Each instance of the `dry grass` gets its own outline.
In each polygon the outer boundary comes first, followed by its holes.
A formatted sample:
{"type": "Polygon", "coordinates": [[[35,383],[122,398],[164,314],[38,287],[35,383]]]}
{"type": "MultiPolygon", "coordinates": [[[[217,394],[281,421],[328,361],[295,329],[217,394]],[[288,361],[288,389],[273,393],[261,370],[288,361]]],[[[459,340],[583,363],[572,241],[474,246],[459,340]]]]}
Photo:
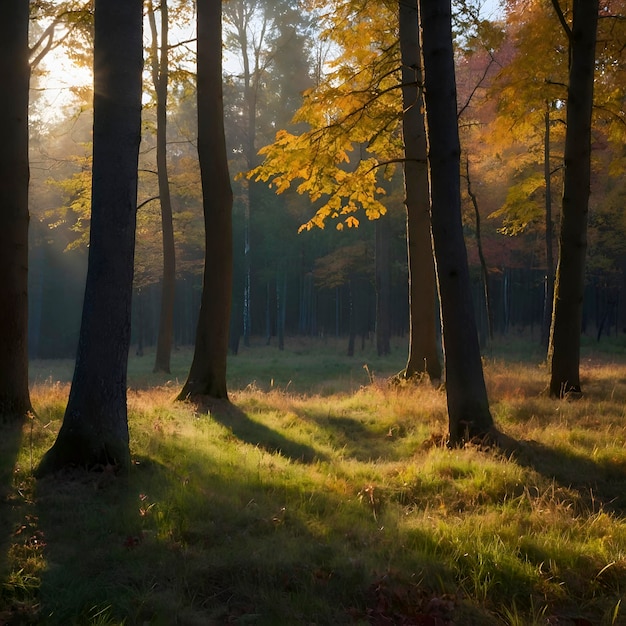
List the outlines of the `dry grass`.
{"type": "Polygon", "coordinates": [[[626,366],[615,357],[583,363],[583,400],[554,402],[545,395],[546,371],[538,365],[493,358],[484,364],[493,412],[500,428],[522,443],[514,456],[470,446],[450,451],[441,443],[446,430],[445,395],[427,384],[388,386],[387,377],[401,368],[400,358],[377,361],[369,352],[366,365],[335,355],[344,372],[328,371],[333,347],[318,355],[305,343],[281,360],[277,350],[257,349],[233,363],[232,405],[199,409],[192,404],[172,402],[178,382],[152,378],[134,362],[128,401],[134,466],[129,476],[71,474],[33,484],[31,466],[52,442],[61,420],[69,386],[46,375],[32,390],[38,413],[15,438],[4,437],[5,508],[12,515],[3,529],[4,580],[0,623],[91,624],[510,624],[625,624],[626,552],[626,366]]]}

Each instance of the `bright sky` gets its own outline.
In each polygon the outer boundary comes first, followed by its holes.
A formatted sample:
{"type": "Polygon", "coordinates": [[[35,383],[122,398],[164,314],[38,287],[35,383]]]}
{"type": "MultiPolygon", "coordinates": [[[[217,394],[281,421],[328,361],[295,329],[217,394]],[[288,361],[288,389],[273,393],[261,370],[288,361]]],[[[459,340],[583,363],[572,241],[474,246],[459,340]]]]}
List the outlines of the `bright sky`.
{"type": "Polygon", "coordinates": [[[484,0],[481,11],[481,15],[485,18],[490,19],[496,19],[502,16],[503,13],[502,0],[484,0]]]}
{"type": "MultiPolygon", "coordinates": [[[[68,60],[62,48],[57,48],[49,53],[45,58],[42,65],[49,75],[39,80],[39,87],[46,91],[42,94],[44,117],[54,122],[63,116],[63,109],[73,102],[73,97],[70,87],[77,85],[91,86],[92,80],[92,74],[90,68],[78,67],[68,60]]],[[[500,17],[502,13],[501,0],[484,0],[482,7],[481,14],[485,19],[492,19],[500,17]]],[[[192,26],[175,38],[181,40],[188,40],[194,36],[194,28],[192,26]]]]}

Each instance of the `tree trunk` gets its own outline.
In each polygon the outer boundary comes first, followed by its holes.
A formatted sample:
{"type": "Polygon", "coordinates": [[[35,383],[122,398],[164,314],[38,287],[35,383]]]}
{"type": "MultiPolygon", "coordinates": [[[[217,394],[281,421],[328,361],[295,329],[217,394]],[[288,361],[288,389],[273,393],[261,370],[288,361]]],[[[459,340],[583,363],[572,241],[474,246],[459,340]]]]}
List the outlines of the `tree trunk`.
{"type": "Polygon", "coordinates": [[[541,343],[544,348],[548,349],[554,296],[554,284],[555,280],[554,269],[553,240],[552,205],[551,177],[550,144],[551,139],[550,126],[551,122],[550,115],[550,111],[551,107],[550,103],[546,103],[546,110],[544,118],[545,123],[544,146],[544,164],[545,194],[545,235],[546,257],[546,268],[544,302],[544,306],[541,333],[541,343]]]}
{"type": "Polygon", "coordinates": [[[475,218],[475,231],[476,241],[481,269],[481,273],[483,281],[483,290],[485,301],[485,309],[488,335],[489,340],[493,341],[493,324],[490,291],[488,270],[482,246],[481,227],[481,220],[477,198],[472,186],[471,182],[469,166],[469,158],[466,158],[466,176],[467,192],[473,206],[475,218]]]}
{"type": "Polygon", "coordinates": [[[178,399],[228,398],[226,378],[233,268],[232,219],[233,197],[227,160],[223,117],[221,0],[197,0],[197,89],[198,111],[198,149],[201,174],[205,231],[205,262],[201,305],[196,336],[194,355],[188,378],[179,395],[178,399]]]}
{"type": "Polygon", "coordinates": [[[417,0],[399,3],[400,40],[402,59],[403,132],[405,155],[404,171],[405,201],[407,216],[407,248],[409,272],[409,292],[410,328],[408,361],[403,375],[407,378],[425,371],[433,382],[441,380],[441,367],[437,343],[436,300],[435,272],[431,239],[429,186],[428,179],[427,148],[423,103],[420,37],[417,8],[417,0]]]}
{"type": "Polygon", "coordinates": [[[391,303],[391,280],[390,257],[390,237],[388,216],[382,216],[375,223],[375,236],[376,308],[376,318],[375,322],[377,355],[379,356],[389,355],[390,351],[391,317],[390,307],[391,303]]]}
{"type": "Polygon", "coordinates": [[[161,0],[161,42],[159,55],[158,38],[154,11],[150,2],[148,14],[152,38],[151,60],[152,66],[152,78],[156,93],[157,135],[156,157],[158,182],[161,211],[163,249],[163,270],[159,326],[155,360],[153,371],[170,373],[170,361],[173,337],[176,264],[172,209],[167,162],[167,111],[169,48],[168,35],[168,15],[167,0],[161,0]]]}
{"type": "Polygon", "coordinates": [[[90,468],[109,465],[127,469],[130,463],[126,395],[127,364],[130,340],[134,247],[135,237],[138,153],[141,133],[141,106],[143,55],[142,34],[142,0],[95,0],[93,168],[90,242],[88,268],[78,349],[70,395],[62,426],[55,443],[42,460],[37,472],[41,475],[72,465],[90,468]]]}
{"type": "Polygon", "coordinates": [[[427,133],[429,152],[431,199],[431,219],[440,301],[444,350],[450,443],[455,446],[475,437],[484,437],[492,433],[493,427],[484,380],[473,306],[468,264],[461,219],[460,184],[460,147],[458,134],[456,92],[450,0],[420,0],[424,66],[427,133]]]}
{"type": "Polygon", "coordinates": [[[347,356],[354,357],[356,333],[356,316],[355,295],[356,281],[352,276],[349,280],[348,287],[349,325],[349,332],[347,356]]]}
{"type": "Polygon", "coordinates": [[[286,315],[287,278],[286,270],[281,270],[277,272],[276,279],[276,309],[277,327],[278,347],[280,351],[284,350],[284,342],[286,315]]]}
{"type": "MultiPolygon", "coordinates": [[[[266,281],[266,295],[265,318],[265,341],[267,347],[271,344],[272,330],[272,292],[271,285],[269,277],[266,281]]],[[[277,289],[277,282],[276,287],[277,289]]]]}
{"type": "Polygon", "coordinates": [[[3,277],[0,283],[0,418],[20,418],[32,410],[28,386],[28,232],[29,222],[28,199],[29,173],[28,146],[29,60],[28,35],[29,3],[15,0],[6,4],[0,26],[0,40],[4,49],[0,59],[0,78],[5,94],[0,100],[0,217],[2,224],[0,231],[0,265],[3,269],[3,277]]]}
{"type": "Polygon", "coordinates": [[[585,262],[586,258],[588,205],[590,190],[591,140],[591,122],[593,99],[595,52],[599,5],[598,0],[573,0],[573,24],[570,34],[570,64],[566,121],[567,123],[564,159],[564,184],[559,245],[559,257],[556,274],[554,305],[548,359],[551,368],[550,395],[554,397],[562,397],[570,393],[581,393],[579,373],[580,345],[583,305],[585,262]]]}

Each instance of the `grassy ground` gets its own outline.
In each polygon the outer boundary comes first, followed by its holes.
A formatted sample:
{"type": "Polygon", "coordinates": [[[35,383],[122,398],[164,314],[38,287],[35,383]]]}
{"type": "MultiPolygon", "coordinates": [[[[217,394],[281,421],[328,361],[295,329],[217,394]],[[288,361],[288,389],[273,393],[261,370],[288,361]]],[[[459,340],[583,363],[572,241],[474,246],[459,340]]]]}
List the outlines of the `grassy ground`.
{"type": "Polygon", "coordinates": [[[191,355],[187,349],[176,352],[171,377],[151,374],[152,356],[130,358],[129,405],[133,467],[129,475],[71,473],[35,483],[30,472],[53,441],[62,419],[72,371],[71,362],[35,362],[31,368],[36,416],[20,428],[4,427],[0,441],[0,567],[0,624],[260,624],[533,625],[626,625],[626,355],[619,342],[584,347],[582,400],[554,402],[543,394],[548,378],[539,351],[520,341],[500,342],[486,354],[485,369],[493,414],[502,431],[522,442],[520,452],[511,457],[475,447],[451,451],[441,444],[446,431],[445,395],[424,383],[413,386],[388,386],[386,378],[402,368],[406,352],[400,341],[389,358],[377,359],[370,343],[353,358],[346,357],[344,343],[312,343],[291,339],[284,352],[260,345],[244,350],[230,362],[231,406],[218,403],[208,409],[171,401],[185,376],[191,355]]]}

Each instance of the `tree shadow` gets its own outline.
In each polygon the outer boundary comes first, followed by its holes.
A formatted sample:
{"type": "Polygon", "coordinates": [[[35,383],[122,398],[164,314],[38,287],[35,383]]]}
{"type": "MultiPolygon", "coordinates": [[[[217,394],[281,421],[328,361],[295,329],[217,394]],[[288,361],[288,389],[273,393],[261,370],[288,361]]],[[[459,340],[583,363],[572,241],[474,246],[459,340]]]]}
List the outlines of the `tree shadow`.
{"type": "MultiPolygon", "coordinates": [[[[173,437],[160,450],[171,463],[137,456],[128,477],[70,471],[38,481],[37,510],[42,534],[46,537],[46,568],[41,578],[41,618],[46,624],[109,623],[122,618],[131,623],[185,624],[280,623],[281,611],[308,611],[314,614],[320,598],[342,618],[348,605],[363,608],[362,596],[372,577],[364,563],[336,562],[334,551],[295,513],[282,507],[286,503],[302,499],[299,485],[271,484],[269,477],[259,481],[255,468],[235,468],[232,473],[220,467],[220,461],[195,452],[173,437]]],[[[337,493],[314,492],[306,500],[307,507],[329,512],[342,506],[337,493]]],[[[356,500],[349,505],[356,510],[362,508],[356,500]]],[[[325,623],[343,623],[351,620],[332,620],[325,623]]]]}
{"type": "Polygon", "coordinates": [[[359,419],[354,417],[330,415],[326,413],[309,413],[300,416],[303,420],[313,420],[327,435],[331,440],[333,448],[342,450],[343,455],[362,462],[366,462],[378,459],[399,460],[403,454],[395,451],[392,441],[402,436],[403,432],[393,433],[393,439],[389,432],[383,432],[375,423],[371,429],[359,419]]]}
{"type": "Polygon", "coordinates": [[[308,464],[327,459],[324,455],[312,447],[292,440],[259,422],[250,418],[246,413],[228,400],[207,398],[195,402],[198,412],[207,413],[209,417],[231,430],[234,436],[246,443],[260,447],[270,453],[278,453],[294,461],[308,464]]]}
{"type": "Polygon", "coordinates": [[[531,468],[546,478],[553,479],[560,487],[575,491],[589,510],[604,510],[620,515],[626,514],[626,462],[617,460],[603,459],[595,461],[571,451],[558,450],[533,440],[517,441],[515,447],[509,447],[515,461],[522,466],[531,468]]]}
{"type": "Polygon", "coordinates": [[[11,553],[15,545],[28,540],[29,500],[26,487],[22,484],[30,478],[28,468],[21,468],[16,465],[19,450],[22,442],[25,425],[24,418],[4,421],[0,418],[0,577],[3,593],[0,593],[0,624],[19,623],[27,623],[28,618],[27,614],[32,608],[26,597],[29,593],[29,589],[21,588],[21,581],[17,580],[13,582],[13,561],[11,553]]]}
{"type": "MultiPolygon", "coordinates": [[[[189,448],[185,441],[173,437],[161,442],[160,458],[136,457],[128,476],[70,471],[38,481],[37,510],[41,531],[47,540],[46,557],[48,564],[41,578],[41,621],[51,626],[72,623],[153,623],[157,624],[304,623],[449,624],[458,606],[443,607],[430,601],[441,593],[440,580],[447,580],[452,594],[455,588],[453,570],[438,558],[440,540],[424,529],[411,530],[411,553],[403,557],[421,577],[389,570],[388,553],[367,556],[372,542],[380,543],[380,530],[359,500],[330,490],[308,489],[270,473],[260,478],[255,467],[220,467],[220,459],[189,448]],[[289,503],[299,503],[292,511],[289,503]]],[[[467,623],[487,624],[478,618],[467,623]]]]}

